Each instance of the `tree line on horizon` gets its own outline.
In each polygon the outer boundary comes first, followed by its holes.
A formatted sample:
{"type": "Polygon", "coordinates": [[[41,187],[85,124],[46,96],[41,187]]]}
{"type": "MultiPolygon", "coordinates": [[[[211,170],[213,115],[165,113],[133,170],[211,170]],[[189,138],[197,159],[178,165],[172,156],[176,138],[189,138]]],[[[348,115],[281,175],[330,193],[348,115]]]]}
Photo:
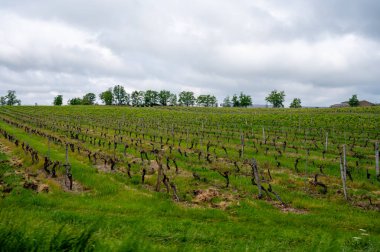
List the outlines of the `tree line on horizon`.
{"type": "MultiPolygon", "coordinates": [[[[130,94],[126,92],[123,86],[119,85],[115,85],[115,86],[104,91],[99,94],[100,99],[104,105],[129,106],[142,107],[165,106],[193,106],[214,107],[218,106],[217,100],[215,96],[210,94],[195,96],[193,91],[183,91],[177,95],[167,90],[155,91],[156,90],[134,91],[130,94]]],[[[96,97],[95,93],[88,93],[81,97],[76,97],[68,100],[68,105],[95,105],[96,97]]],[[[53,105],[62,105],[62,95],[57,95],[54,99],[53,105]]]]}
{"type": "MultiPolygon", "coordinates": [[[[192,91],[182,91],[177,95],[167,90],[155,91],[156,90],[138,91],[134,91],[130,94],[126,92],[123,86],[119,85],[115,85],[115,86],[104,91],[99,94],[99,97],[103,104],[108,105],[144,107],[163,106],[188,106],[211,107],[218,107],[218,101],[214,95],[209,94],[199,95],[197,98],[192,91]]],[[[245,107],[252,106],[252,97],[242,92],[238,95],[234,94],[232,97],[228,96],[225,98],[220,106],[225,107],[245,107]]],[[[264,99],[275,108],[284,108],[285,92],[274,90],[264,99]]],[[[76,97],[68,100],[68,105],[96,105],[96,95],[93,93],[88,93],[81,97],[76,97]]],[[[0,106],[6,106],[21,105],[21,100],[17,99],[15,90],[8,90],[6,95],[0,97],[0,106]]],[[[355,107],[359,106],[359,101],[355,93],[349,100],[348,103],[351,107],[355,107]]],[[[300,108],[302,107],[300,98],[294,98],[289,107],[292,108],[300,108]]],[[[63,95],[58,95],[54,98],[53,105],[58,106],[63,105],[63,95]]]]}
{"type": "MultiPolygon", "coordinates": [[[[116,85],[112,88],[110,88],[100,93],[99,97],[103,104],[108,105],[142,107],[165,106],[188,106],[211,107],[219,107],[218,102],[215,96],[210,94],[203,94],[196,97],[193,91],[181,91],[178,95],[166,90],[157,91],[153,90],[139,91],[134,91],[130,94],[126,92],[123,86],[119,85],[116,85]]],[[[239,95],[235,94],[231,97],[227,96],[219,106],[226,107],[247,107],[252,106],[252,97],[242,92],[239,95]]],[[[93,93],[88,93],[81,97],[76,97],[68,100],[68,105],[96,105],[96,95],[93,93]]],[[[283,103],[285,99],[285,95],[284,91],[273,90],[266,98],[267,102],[271,103],[273,107],[278,108],[284,107],[283,103]]],[[[299,98],[295,98],[289,107],[294,108],[301,108],[301,101],[299,98]]],[[[59,95],[54,98],[53,104],[59,106],[63,104],[63,99],[62,95],[59,95]]]]}

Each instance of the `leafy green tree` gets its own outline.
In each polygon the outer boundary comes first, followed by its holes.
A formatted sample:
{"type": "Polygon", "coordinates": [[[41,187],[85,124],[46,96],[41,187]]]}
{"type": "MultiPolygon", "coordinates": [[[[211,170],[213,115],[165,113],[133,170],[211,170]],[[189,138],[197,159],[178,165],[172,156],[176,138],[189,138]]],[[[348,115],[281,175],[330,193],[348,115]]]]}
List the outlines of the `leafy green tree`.
{"type": "Polygon", "coordinates": [[[210,98],[209,96],[209,102],[210,106],[214,107],[218,107],[218,102],[215,96],[213,95],[212,94],[210,98]]]}
{"type": "Polygon", "coordinates": [[[131,95],[131,100],[132,106],[142,106],[144,105],[145,93],[144,91],[133,91],[131,95]]]}
{"type": "Polygon", "coordinates": [[[159,103],[163,106],[167,106],[169,102],[169,100],[171,96],[172,95],[170,91],[165,90],[161,90],[158,94],[159,103]]]}
{"type": "Polygon", "coordinates": [[[232,106],[235,107],[240,107],[240,102],[238,97],[235,93],[232,98],[232,106]]]}
{"type": "Polygon", "coordinates": [[[232,103],[229,96],[227,96],[223,101],[223,102],[222,106],[225,107],[231,107],[232,105],[232,103]]]}
{"type": "Polygon", "coordinates": [[[113,101],[113,93],[111,88],[99,94],[99,97],[101,100],[105,105],[112,105],[113,101]]]}
{"type": "Polygon", "coordinates": [[[251,96],[247,95],[242,92],[241,92],[239,96],[239,103],[241,107],[245,107],[253,105],[252,104],[252,100],[251,96]]]}
{"type": "Polygon", "coordinates": [[[73,98],[69,100],[68,99],[68,104],[71,105],[82,105],[82,101],[83,102],[81,98],[80,97],[76,97],[74,98],[73,98]]]}
{"type": "Polygon", "coordinates": [[[356,94],[355,94],[349,99],[348,103],[351,107],[355,107],[359,106],[359,101],[356,94]]]}
{"type": "Polygon", "coordinates": [[[96,97],[94,93],[87,93],[87,94],[83,96],[82,103],[82,105],[94,105],[96,97]]]}
{"type": "Polygon", "coordinates": [[[6,98],[2,96],[0,98],[0,102],[1,106],[5,106],[6,104],[6,98]]]}
{"type": "MultiPolygon", "coordinates": [[[[233,107],[246,107],[252,105],[252,99],[250,95],[246,95],[242,91],[238,97],[236,94],[234,94],[230,103],[228,104],[232,104],[233,107]]],[[[225,100],[228,98],[229,100],[229,97],[228,96],[225,100]]],[[[228,99],[227,101],[224,102],[228,102],[228,99]]]]}
{"type": "Polygon", "coordinates": [[[285,99],[285,95],[284,91],[277,92],[279,91],[275,90],[274,90],[264,99],[268,102],[272,104],[274,108],[277,108],[284,107],[283,103],[285,99]]]}
{"type": "Polygon", "coordinates": [[[207,95],[200,95],[196,98],[196,102],[198,106],[206,106],[207,100],[207,95]]]}
{"type": "Polygon", "coordinates": [[[56,106],[61,106],[63,102],[63,97],[62,95],[58,95],[54,98],[53,105],[56,106]]]}
{"type": "Polygon", "coordinates": [[[168,102],[170,105],[171,106],[176,106],[177,104],[177,95],[175,94],[171,94],[169,98],[168,102]]]}
{"type": "Polygon", "coordinates": [[[125,98],[125,105],[128,105],[129,106],[131,102],[131,95],[128,93],[126,93],[125,98]]]}
{"type": "Polygon", "coordinates": [[[12,90],[8,90],[8,94],[3,97],[0,97],[0,101],[1,105],[9,105],[7,106],[21,105],[21,101],[16,97],[16,91],[12,90]]]}
{"type": "Polygon", "coordinates": [[[115,85],[113,89],[113,98],[114,104],[119,105],[125,105],[126,103],[126,94],[127,94],[123,86],[119,85],[115,85]]]}
{"type": "Polygon", "coordinates": [[[194,93],[190,91],[183,91],[179,94],[179,97],[178,101],[181,106],[193,106],[195,104],[195,100],[194,93]]]}
{"type": "Polygon", "coordinates": [[[301,103],[301,99],[299,98],[294,98],[291,104],[290,103],[290,108],[302,108],[301,103]]]}
{"type": "Polygon", "coordinates": [[[147,90],[144,95],[144,102],[145,106],[154,106],[158,105],[159,101],[159,93],[157,91],[151,90],[147,90]]]}
{"type": "Polygon", "coordinates": [[[211,95],[199,95],[196,100],[197,105],[200,106],[208,107],[213,106],[211,107],[217,106],[217,101],[215,96],[211,95]]]}

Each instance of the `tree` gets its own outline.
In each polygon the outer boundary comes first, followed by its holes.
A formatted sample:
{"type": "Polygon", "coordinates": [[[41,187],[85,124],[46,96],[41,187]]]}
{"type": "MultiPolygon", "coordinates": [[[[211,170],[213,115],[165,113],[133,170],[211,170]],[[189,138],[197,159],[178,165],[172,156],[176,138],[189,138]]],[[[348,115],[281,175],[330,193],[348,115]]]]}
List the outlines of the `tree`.
{"type": "Polygon", "coordinates": [[[233,96],[231,102],[229,102],[229,96],[228,98],[227,96],[225,100],[225,104],[227,102],[234,107],[246,107],[252,105],[252,99],[250,95],[246,95],[242,91],[238,97],[235,93],[233,96]],[[228,101],[226,101],[227,97],[228,99],[228,101]]]}
{"type": "Polygon", "coordinates": [[[356,94],[355,94],[349,99],[348,103],[351,107],[355,107],[359,106],[359,101],[356,94]]]}
{"type": "Polygon", "coordinates": [[[240,102],[236,94],[234,94],[232,98],[232,106],[235,107],[240,107],[240,102]]]}
{"type": "Polygon", "coordinates": [[[5,106],[6,104],[6,98],[2,96],[0,98],[0,102],[1,106],[5,106]]]}
{"type": "Polygon", "coordinates": [[[229,96],[227,96],[223,101],[223,102],[222,106],[225,107],[231,107],[232,105],[232,103],[229,96]]]}
{"type": "Polygon", "coordinates": [[[209,97],[209,102],[210,106],[214,107],[218,107],[218,102],[215,96],[211,95],[213,96],[209,97]]]}
{"type": "Polygon", "coordinates": [[[119,105],[125,105],[126,103],[126,94],[127,94],[123,86],[119,85],[115,85],[113,89],[113,94],[114,104],[119,105]]]}
{"type": "Polygon", "coordinates": [[[201,95],[197,97],[196,102],[198,106],[202,106],[207,107],[213,106],[211,107],[217,106],[217,101],[215,96],[211,95],[201,95]]]}
{"type": "Polygon", "coordinates": [[[94,93],[87,93],[87,94],[83,96],[82,103],[82,105],[94,105],[96,97],[94,93]]]}
{"type": "Polygon", "coordinates": [[[195,100],[194,93],[190,91],[182,91],[179,95],[179,100],[178,100],[180,105],[189,106],[193,106],[195,102],[195,100]]]}
{"type": "Polygon", "coordinates": [[[290,103],[290,108],[302,108],[301,103],[301,99],[299,98],[294,98],[291,104],[290,103]]]}
{"type": "Polygon", "coordinates": [[[145,92],[143,91],[133,91],[131,95],[131,100],[132,106],[143,106],[144,104],[145,92]]]}
{"type": "Polygon", "coordinates": [[[113,94],[111,88],[99,94],[99,97],[105,105],[112,105],[113,101],[113,94]]]}
{"type": "Polygon", "coordinates": [[[71,105],[82,105],[82,99],[80,97],[76,97],[74,98],[73,98],[69,100],[68,99],[68,104],[71,105]]]}
{"type": "Polygon", "coordinates": [[[169,100],[171,96],[172,95],[170,91],[165,90],[161,90],[158,94],[159,103],[163,106],[167,106],[169,102],[169,100]]]}
{"type": "Polygon", "coordinates": [[[177,104],[177,95],[175,94],[171,94],[168,101],[171,107],[172,106],[176,106],[177,104]]]}
{"type": "Polygon", "coordinates": [[[283,103],[285,99],[285,95],[284,91],[277,92],[279,91],[275,90],[274,90],[264,99],[268,102],[272,104],[274,108],[277,108],[284,107],[283,103]]]}
{"type": "Polygon", "coordinates": [[[53,104],[56,106],[61,106],[63,102],[63,96],[61,95],[57,95],[54,99],[53,104]]]}
{"type": "Polygon", "coordinates": [[[21,105],[21,101],[16,97],[16,91],[12,90],[8,90],[8,93],[4,97],[0,97],[0,101],[1,105],[6,105],[10,106],[17,105],[21,105]]]}
{"type": "Polygon", "coordinates": [[[159,93],[156,91],[151,90],[147,90],[144,95],[144,102],[145,106],[154,106],[158,105],[159,101],[159,93]]]}
{"type": "Polygon", "coordinates": [[[253,105],[252,104],[252,100],[251,96],[247,95],[245,95],[245,94],[241,92],[239,96],[239,103],[241,107],[245,107],[253,105]]]}
{"type": "Polygon", "coordinates": [[[131,102],[131,95],[128,93],[126,93],[125,98],[125,105],[128,105],[129,106],[131,102]]]}

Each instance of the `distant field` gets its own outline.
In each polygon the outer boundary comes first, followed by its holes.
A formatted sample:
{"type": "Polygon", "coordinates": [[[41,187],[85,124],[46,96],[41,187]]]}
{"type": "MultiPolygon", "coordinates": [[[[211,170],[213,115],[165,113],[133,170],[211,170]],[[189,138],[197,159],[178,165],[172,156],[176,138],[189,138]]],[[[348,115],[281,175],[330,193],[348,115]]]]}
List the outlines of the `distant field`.
{"type": "Polygon", "coordinates": [[[380,107],[328,109],[257,109],[164,107],[146,108],[93,106],[33,107],[22,106],[4,107],[0,108],[0,251],[59,250],[134,251],[138,250],[187,251],[207,250],[228,251],[308,251],[312,250],[353,251],[380,251],[380,177],[376,177],[375,164],[376,143],[380,142],[380,107]],[[342,181],[346,184],[346,200],[342,181]]]}

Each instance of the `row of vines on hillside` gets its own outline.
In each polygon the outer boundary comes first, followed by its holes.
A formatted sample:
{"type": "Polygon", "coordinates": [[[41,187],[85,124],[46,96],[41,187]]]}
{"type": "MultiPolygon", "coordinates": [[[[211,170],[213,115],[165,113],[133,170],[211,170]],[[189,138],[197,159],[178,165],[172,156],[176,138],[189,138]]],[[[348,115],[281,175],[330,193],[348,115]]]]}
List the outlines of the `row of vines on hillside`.
{"type": "MultiPolygon", "coordinates": [[[[298,110],[292,111],[284,110],[204,109],[185,108],[181,109],[164,108],[66,107],[59,108],[45,107],[17,107],[0,109],[0,118],[4,122],[63,150],[69,149],[73,154],[83,156],[95,167],[121,173],[130,178],[138,175],[141,184],[145,183],[146,176],[154,176],[155,180],[152,190],[170,192],[176,200],[181,200],[178,191],[187,189],[177,187],[180,185],[207,184],[224,181],[224,188],[232,188],[243,194],[250,188],[257,188],[260,199],[265,192],[267,198],[273,198],[285,204],[277,190],[282,186],[274,176],[281,176],[281,171],[286,171],[299,180],[307,182],[305,188],[317,188],[316,192],[322,195],[327,193],[330,187],[336,189],[340,178],[349,179],[351,183],[358,182],[367,184],[369,189],[359,196],[352,192],[350,198],[363,197],[374,199],[378,197],[373,192],[379,185],[379,175],[375,169],[376,164],[375,153],[378,153],[379,131],[379,109],[362,109],[361,114],[355,110],[318,110],[298,110]]],[[[55,169],[66,161],[49,161],[45,153],[39,153],[44,161],[43,169],[50,177],[55,173],[55,169]]],[[[31,145],[19,138],[18,143],[24,148],[31,145]]],[[[3,129],[3,135],[9,139],[8,133],[3,129]]]]}

